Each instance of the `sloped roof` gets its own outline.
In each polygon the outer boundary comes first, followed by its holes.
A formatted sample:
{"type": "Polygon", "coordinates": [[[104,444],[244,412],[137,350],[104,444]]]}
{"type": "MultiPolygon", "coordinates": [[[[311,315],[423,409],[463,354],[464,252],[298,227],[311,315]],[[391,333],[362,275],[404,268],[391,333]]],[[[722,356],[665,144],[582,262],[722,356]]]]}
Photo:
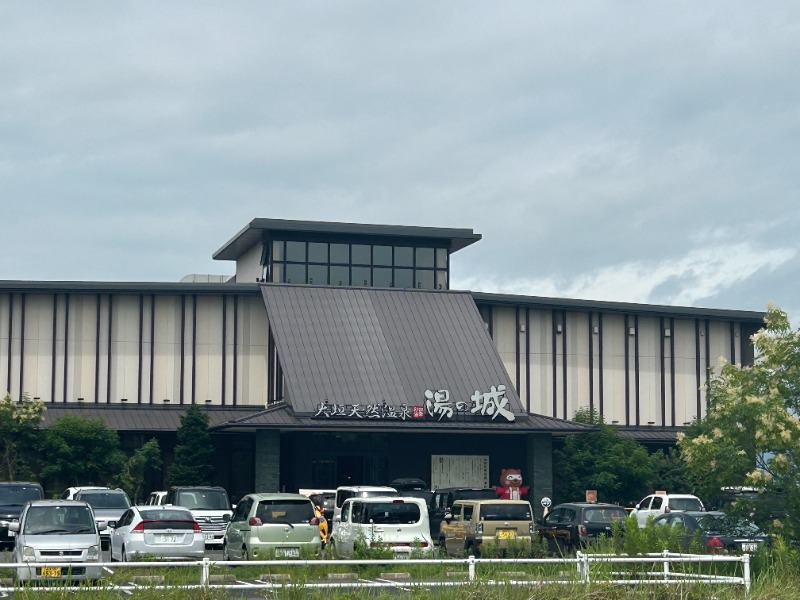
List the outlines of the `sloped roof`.
{"type": "Polygon", "coordinates": [[[489,391],[492,386],[504,385],[511,410],[517,415],[525,415],[514,387],[469,293],[463,292],[300,286],[266,283],[262,288],[269,322],[285,377],[286,400],[298,416],[314,414],[323,401],[331,404],[378,403],[424,405],[426,390],[449,390],[451,400],[468,401],[476,390],[489,391]]]}
{"type": "MultiPolygon", "coordinates": [[[[42,424],[45,428],[63,416],[77,416],[88,419],[99,419],[111,428],[120,431],[155,431],[174,432],[181,426],[181,419],[189,405],[177,405],[173,406],[140,404],[122,405],[84,404],[47,404],[42,424]]],[[[214,407],[205,408],[209,417],[209,428],[264,412],[261,406],[236,408],[214,407]]]]}

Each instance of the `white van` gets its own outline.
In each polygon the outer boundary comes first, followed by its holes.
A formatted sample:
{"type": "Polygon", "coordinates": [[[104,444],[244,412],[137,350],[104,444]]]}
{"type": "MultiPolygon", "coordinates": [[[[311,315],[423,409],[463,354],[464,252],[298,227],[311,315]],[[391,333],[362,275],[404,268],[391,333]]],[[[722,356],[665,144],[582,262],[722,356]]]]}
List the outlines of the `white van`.
{"type": "Polygon", "coordinates": [[[664,492],[658,492],[648,496],[638,503],[630,515],[636,516],[639,528],[644,528],[649,518],[654,518],[666,513],[672,512],[693,511],[706,511],[705,507],[699,498],[693,495],[687,494],[668,494],[664,492]]]}
{"type": "Polygon", "coordinates": [[[397,489],[387,486],[340,486],[336,489],[335,502],[333,516],[333,528],[335,528],[336,524],[340,517],[343,504],[347,499],[355,497],[364,498],[378,496],[394,496],[398,494],[397,489]]]}
{"type": "Polygon", "coordinates": [[[356,545],[360,541],[369,547],[380,547],[392,550],[396,556],[407,556],[414,552],[429,554],[433,551],[433,543],[430,533],[430,525],[427,507],[424,499],[412,497],[374,496],[370,497],[352,497],[347,499],[342,506],[340,516],[330,540],[331,547],[342,557],[350,557],[355,553],[356,545]]]}

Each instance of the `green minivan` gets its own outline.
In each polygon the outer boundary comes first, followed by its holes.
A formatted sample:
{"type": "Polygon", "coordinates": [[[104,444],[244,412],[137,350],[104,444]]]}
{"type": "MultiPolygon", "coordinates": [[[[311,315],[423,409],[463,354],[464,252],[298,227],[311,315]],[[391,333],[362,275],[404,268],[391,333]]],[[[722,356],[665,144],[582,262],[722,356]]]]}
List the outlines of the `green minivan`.
{"type": "Polygon", "coordinates": [[[298,558],[319,553],[322,546],[319,524],[319,519],[315,514],[313,503],[308,497],[298,494],[274,493],[256,493],[247,495],[238,503],[227,527],[223,543],[223,560],[269,560],[275,558],[298,558]]]}

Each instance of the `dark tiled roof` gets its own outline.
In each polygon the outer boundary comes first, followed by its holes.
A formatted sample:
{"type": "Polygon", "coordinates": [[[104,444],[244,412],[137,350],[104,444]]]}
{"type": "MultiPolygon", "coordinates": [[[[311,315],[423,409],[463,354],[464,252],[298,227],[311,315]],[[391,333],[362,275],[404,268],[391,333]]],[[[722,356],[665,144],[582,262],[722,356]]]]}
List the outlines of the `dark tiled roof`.
{"type": "Polygon", "coordinates": [[[466,431],[475,433],[486,432],[525,433],[547,433],[564,434],[588,431],[590,427],[570,421],[538,415],[522,416],[512,422],[487,420],[455,421],[417,420],[410,419],[403,421],[399,420],[339,419],[316,419],[309,416],[296,416],[288,405],[281,403],[257,413],[243,417],[234,422],[220,424],[214,429],[221,430],[236,430],[266,428],[278,428],[284,430],[354,430],[420,432],[443,432],[466,431]]]}
{"type": "Polygon", "coordinates": [[[674,444],[677,440],[677,434],[684,428],[658,427],[649,427],[645,428],[620,428],[620,434],[624,436],[632,438],[643,443],[669,443],[674,444]]]}
{"type": "MultiPolygon", "coordinates": [[[[176,431],[180,426],[180,420],[189,406],[140,405],[134,404],[122,406],[118,404],[113,405],[71,404],[47,404],[47,409],[44,414],[43,427],[49,427],[56,420],[64,416],[77,416],[88,419],[98,419],[106,423],[109,427],[118,431],[176,431]]],[[[206,409],[209,416],[209,426],[212,427],[263,412],[263,407],[240,407],[234,408],[210,407],[206,409]]]]}
{"type": "Polygon", "coordinates": [[[287,401],[297,415],[314,414],[321,402],[350,405],[386,402],[395,405],[424,405],[426,390],[449,390],[451,400],[468,402],[475,391],[488,392],[491,386],[505,385],[510,408],[518,415],[525,414],[513,385],[469,293],[365,288],[335,288],[267,284],[262,286],[270,326],[284,373],[287,401]]]}

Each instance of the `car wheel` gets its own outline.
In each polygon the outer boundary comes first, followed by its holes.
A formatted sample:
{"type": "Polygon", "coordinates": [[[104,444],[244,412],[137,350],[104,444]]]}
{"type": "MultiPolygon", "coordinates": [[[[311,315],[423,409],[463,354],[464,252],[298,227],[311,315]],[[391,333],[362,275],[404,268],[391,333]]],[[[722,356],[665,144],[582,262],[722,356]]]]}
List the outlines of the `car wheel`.
{"type": "Polygon", "coordinates": [[[122,562],[129,562],[129,558],[126,551],[125,547],[123,545],[122,550],[121,558],[122,562]]]}
{"type": "Polygon", "coordinates": [[[250,559],[248,550],[246,546],[243,546],[242,551],[242,559],[245,561],[249,561],[250,559]]]}
{"type": "Polygon", "coordinates": [[[325,558],[328,559],[334,558],[337,556],[337,552],[335,542],[333,539],[330,539],[327,544],[325,550],[325,558]]]}
{"type": "Polygon", "coordinates": [[[231,559],[228,551],[228,547],[227,544],[223,544],[222,555],[222,560],[225,561],[230,561],[231,559]]]}

